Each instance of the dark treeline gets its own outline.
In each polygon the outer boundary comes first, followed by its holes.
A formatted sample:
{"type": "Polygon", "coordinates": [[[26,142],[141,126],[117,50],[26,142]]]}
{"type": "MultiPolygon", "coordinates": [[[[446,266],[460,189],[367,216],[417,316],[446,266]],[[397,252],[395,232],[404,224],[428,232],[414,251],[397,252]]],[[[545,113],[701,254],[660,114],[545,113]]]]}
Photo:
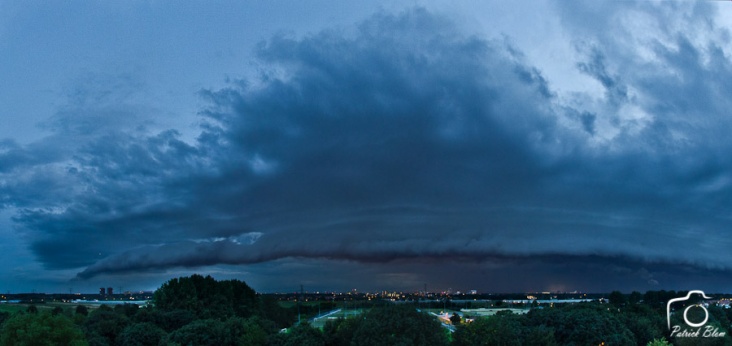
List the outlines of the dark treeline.
{"type": "MultiPolygon", "coordinates": [[[[71,308],[40,309],[33,305],[17,313],[0,312],[0,345],[326,345],[330,346],[349,345],[603,345],[668,345],[667,339],[676,345],[732,345],[732,337],[710,338],[672,338],[666,325],[666,304],[670,299],[682,296],[687,292],[662,291],[634,292],[628,295],[617,292],[610,293],[609,301],[534,306],[525,314],[515,314],[504,311],[488,317],[479,317],[468,323],[456,314],[450,320],[454,327],[452,332],[433,315],[420,311],[418,303],[394,304],[378,300],[362,303],[363,313],[346,319],[328,320],[321,329],[308,325],[306,317],[298,324],[298,311],[306,316],[314,316],[317,312],[313,306],[289,304],[281,304],[273,295],[260,295],[243,282],[236,280],[218,281],[210,277],[194,276],[169,280],[155,292],[152,305],[143,307],[129,304],[91,309],[82,305],[71,308]]],[[[712,305],[708,307],[709,325],[729,335],[732,310],[712,305]]],[[[672,323],[681,324],[679,314],[674,314],[672,323]]],[[[328,309],[336,306],[333,302],[324,304],[328,309]]]]}
{"type": "Polygon", "coordinates": [[[72,309],[55,308],[51,311],[44,311],[31,304],[27,310],[14,314],[0,313],[0,345],[247,345],[267,345],[276,342],[274,337],[283,328],[292,326],[297,317],[297,310],[283,308],[274,297],[257,295],[246,283],[236,280],[218,281],[209,276],[195,275],[168,281],[155,292],[152,305],[144,307],[132,304],[117,305],[113,308],[103,304],[97,309],[90,309],[82,305],[72,309]]]}

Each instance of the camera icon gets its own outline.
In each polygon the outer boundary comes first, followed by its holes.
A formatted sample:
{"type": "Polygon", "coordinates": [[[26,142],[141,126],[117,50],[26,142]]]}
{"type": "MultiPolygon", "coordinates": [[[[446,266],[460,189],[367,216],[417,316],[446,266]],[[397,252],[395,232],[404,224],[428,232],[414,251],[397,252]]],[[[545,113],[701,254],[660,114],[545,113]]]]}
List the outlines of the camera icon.
{"type": "MultiPolygon", "coordinates": [[[[695,304],[687,306],[684,312],[683,317],[686,324],[691,327],[695,328],[703,326],[708,321],[709,315],[708,311],[704,305],[700,304],[695,304]],[[696,306],[704,309],[705,317],[703,321],[699,323],[693,323],[688,320],[687,316],[689,309],[696,306]]],[[[699,294],[705,299],[711,299],[711,297],[706,296],[704,292],[700,290],[693,290],[688,292],[686,296],[682,298],[682,297],[670,299],[667,304],[667,321],[669,330],[671,330],[671,320],[670,322],[671,314],[670,310],[672,304],[676,302],[681,302],[689,300],[692,294],[699,294]]]]}

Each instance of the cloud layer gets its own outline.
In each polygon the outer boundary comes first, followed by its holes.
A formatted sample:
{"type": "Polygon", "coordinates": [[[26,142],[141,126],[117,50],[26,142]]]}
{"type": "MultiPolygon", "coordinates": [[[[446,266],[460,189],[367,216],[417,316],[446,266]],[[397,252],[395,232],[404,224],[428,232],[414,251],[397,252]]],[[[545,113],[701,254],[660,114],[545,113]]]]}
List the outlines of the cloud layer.
{"type": "Polygon", "coordinates": [[[714,16],[706,5],[614,4],[600,14],[589,5],[562,16],[565,29],[573,35],[577,61],[571,63],[601,93],[559,92],[508,38],[490,39],[463,31],[448,19],[422,9],[375,15],[350,32],[328,30],[300,37],[279,35],[259,44],[256,51],[262,70],[260,79],[233,81],[229,88],[201,92],[209,105],[202,113],[201,134],[194,143],[184,142],[174,130],[152,134],[136,121],[125,121],[141,112],[94,99],[72,102],[49,126],[55,135],[27,146],[8,141],[0,142],[0,204],[17,210],[14,221],[40,262],[48,269],[80,268],[79,278],[221,264],[249,264],[297,258],[370,263],[424,261],[513,263],[516,259],[538,258],[556,262],[580,262],[589,258],[619,259],[642,264],[667,263],[709,269],[731,270],[729,231],[732,173],[729,111],[732,103],[723,93],[732,89],[732,62],[721,44],[729,42],[729,34],[708,21],[689,27],[686,23],[714,16]],[[586,12],[579,20],[575,11],[586,12]]]}

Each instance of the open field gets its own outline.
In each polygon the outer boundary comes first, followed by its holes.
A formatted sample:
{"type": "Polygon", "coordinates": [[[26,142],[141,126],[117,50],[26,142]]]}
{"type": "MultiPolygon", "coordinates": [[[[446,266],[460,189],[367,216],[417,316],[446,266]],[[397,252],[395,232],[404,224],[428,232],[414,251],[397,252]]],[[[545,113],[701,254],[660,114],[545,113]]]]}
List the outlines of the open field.
{"type": "Polygon", "coordinates": [[[49,302],[45,303],[38,304],[16,303],[0,303],[0,312],[4,312],[13,313],[20,311],[26,311],[29,306],[33,305],[40,311],[50,311],[57,307],[60,307],[65,310],[70,310],[74,311],[78,305],[82,305],[86,306],[89,311],[99,308],[100,304],[77,303],[57,302],[49,302]]]}
{"type": "MultiPolygon", "coordinates": [[[[293,308],[297,306],[297,302],[295,301],[280,301],[279,300],[278,305],[284,308],[293,308]]],[[[323,303],[324,302],[316,301],[306,301],[301,303],[301,306],[310,307],[318,307],[318,305],[323,303]]]]}
{"type": "Polygon", "coordinates": [[[356,316],[363,314],[367,310],[363,309],[349,309],[347,310],[337,309],[330,312],[325,313],[321,316],[310,321],[311,325],[316,328],[322,328],[328,320],[334,320],[340,318],[344,318],[356,316]]]}
{"type": "Polygon", "coordinates": [[[20,311],[24,311],[27,309],[27,305],[23,304],[12,304],[2,303],[4,304],[0,304],[0,312],[7,312],[12,314],[13,313],[20,311]]]}
{"type": "Polygon", "coordinates": [[[524,314],[528,313],[529,309],[502,308],[479,308],[477,309],[462,309],[463,314],[476,317],[485,316],[492,316],[502,311],[509,311],[514,314],[524,314]]]}
{"type": "Polygon", "coordinates": [[[422,312],[438,314],[439,315],[443,315],[446,313],[451,316],[453,313],[458,312],[459,312],[459,310],[445,309],[421,309],[422,312]]]}

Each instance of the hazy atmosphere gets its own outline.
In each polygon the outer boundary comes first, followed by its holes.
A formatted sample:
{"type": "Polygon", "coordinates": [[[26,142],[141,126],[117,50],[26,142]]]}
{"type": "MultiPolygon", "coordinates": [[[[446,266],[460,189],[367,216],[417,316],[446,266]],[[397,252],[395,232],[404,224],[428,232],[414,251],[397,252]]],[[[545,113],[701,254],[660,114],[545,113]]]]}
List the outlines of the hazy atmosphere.
{"type": "Polygon", "coordinates": [[[342,290],[477,290],[482,292],[700,289],[711,292],[732,292],[732,3],[727,1],[501,1],[444,3],[427,1],[373,1],[63,2],[0,1],[0,292],[90,292],[107,285],[126,290],[152,290],[169,278],[194,273],[242,280],[261,292],[342,290]]]}

